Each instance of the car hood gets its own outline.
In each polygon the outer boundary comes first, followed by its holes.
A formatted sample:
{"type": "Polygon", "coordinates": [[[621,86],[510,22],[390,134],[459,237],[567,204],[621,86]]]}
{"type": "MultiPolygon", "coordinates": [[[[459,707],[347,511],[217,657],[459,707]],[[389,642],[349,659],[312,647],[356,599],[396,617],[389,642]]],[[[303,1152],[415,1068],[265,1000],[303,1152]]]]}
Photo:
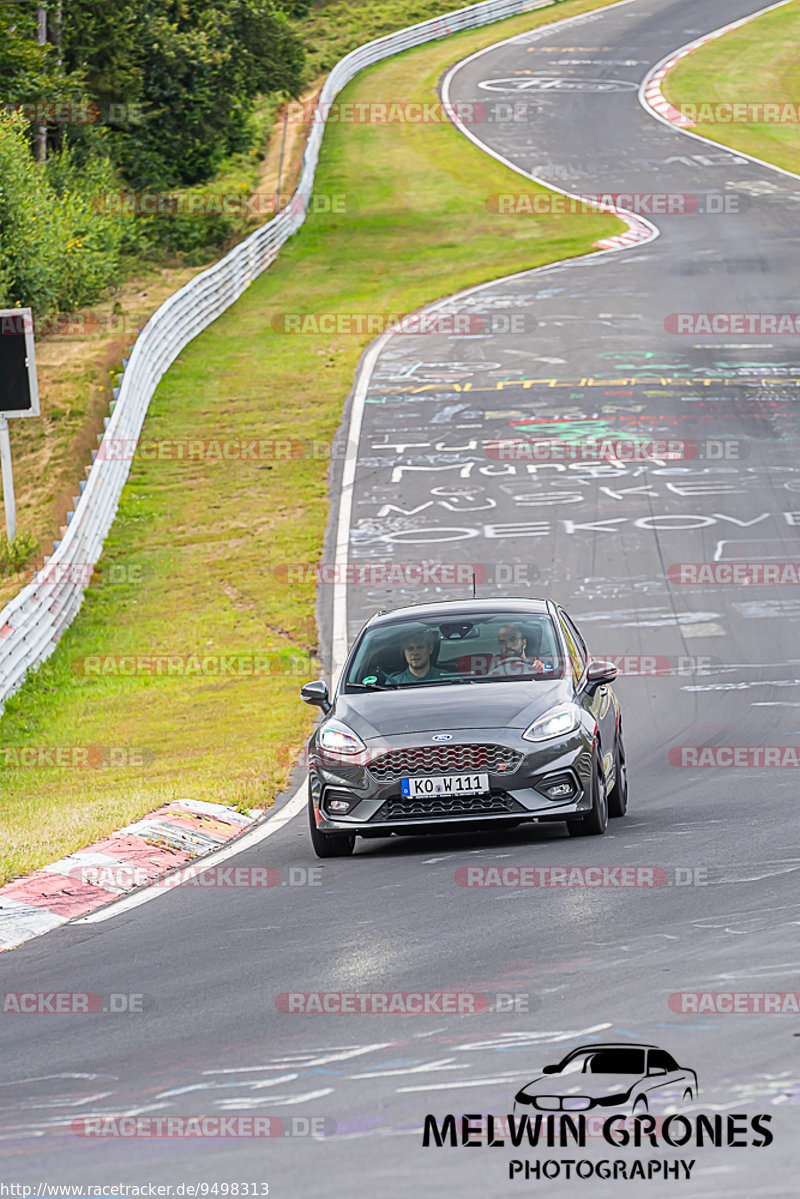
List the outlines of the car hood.
{"type": "Polygon", "coordinates": [[[571,1074],[563,1076],[549,1075],[537,1079],[523,1087],[520,1093],[530,1097],[587,1095],[598,1098],[615,1094],[626,1093],[643,1080],[642,1076],[634,1074],[571,1074]]]}
{"type": "Polygon", "coordinates": [[[410,687],[403,690],[337,696],[333,715],[348,725],[366,741],[400,735],[438,731],[511,728],[523,729],[554,705],[572,699],[571,683],[563,679],[531,681],[502,681],[469,685],[462,684],[410,687]]]}

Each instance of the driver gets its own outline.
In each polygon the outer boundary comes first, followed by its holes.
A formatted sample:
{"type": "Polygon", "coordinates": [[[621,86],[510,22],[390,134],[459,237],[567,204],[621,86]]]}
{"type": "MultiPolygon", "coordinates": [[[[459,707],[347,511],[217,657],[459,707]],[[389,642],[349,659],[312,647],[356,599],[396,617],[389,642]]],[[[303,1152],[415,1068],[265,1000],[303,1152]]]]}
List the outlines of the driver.
{"type": "Polygon", "coordinates": [[[493,657],[488,674],[494,676],[518,677],[544,673],[546,668],[540,659],[529,656],[527,652],[527,639],[518,623],[508,622],[498,629],[498,640],[499,656],[493,657]]]}
{"type": "Polygon", "coordinates": [[[407,665],[405,670],[387,677],[387,683],[398,685],[417,683],[449,678],[446,674],[433,664],[431,660],[436,643],[436,638],[432,631],[427,629],[406,631],[402,643],[403,654],[407,665]]]}

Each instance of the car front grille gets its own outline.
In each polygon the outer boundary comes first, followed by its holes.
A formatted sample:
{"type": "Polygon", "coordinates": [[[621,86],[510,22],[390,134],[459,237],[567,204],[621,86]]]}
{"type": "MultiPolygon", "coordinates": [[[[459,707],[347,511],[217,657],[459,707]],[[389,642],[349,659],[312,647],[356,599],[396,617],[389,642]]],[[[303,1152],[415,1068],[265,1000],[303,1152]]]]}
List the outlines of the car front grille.
{"type": "Polygon", "coordinates": [[[380,782],[390,782],[404,777],[413,776],[435,775],[444,773],[485,771],[497,774],[511,774],[519,765],[522,759],[522,753],[499,745],[468,744],[464,745],[443,745],[412,747],[392,750],[376,758],[368,767],[371,774],[380,782]]]}
{"type": "Polygon", "coordinates": [[[565,1097],[551,1096],[539,1096],[533,1100],[533,1106],[544,1111],[571,1111],[586,1110],[592,1106],[592,1099],[588,1096],[569,1096],[565,1097]]]}
{"type": "Polygon", "coordinates": [[[490,814],[506,814],[525,811],[512,797],[499,794],[485,795],[437,796],[410,798],[400,796],[388,799],[376,814],[375,819],[379,821],[394,821],[490,814]]]}

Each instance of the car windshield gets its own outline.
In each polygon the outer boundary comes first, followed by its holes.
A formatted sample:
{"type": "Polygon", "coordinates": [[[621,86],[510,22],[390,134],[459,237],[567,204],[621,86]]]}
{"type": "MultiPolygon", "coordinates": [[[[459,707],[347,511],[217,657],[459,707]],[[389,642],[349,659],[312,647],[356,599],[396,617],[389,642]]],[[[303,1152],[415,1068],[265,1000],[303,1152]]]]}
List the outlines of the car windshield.
{"type": "Polygon", "coordinates": [[[645,1074],[645,1050],[623,1047],[593,1051],[577,1055],[561,1065],[560,1073],[624,1074],[641,1075],[645,1074]]]}
{"type": "Polygon", "coordinates": [[[358,689],[397,689],[409,686],[481,683],[486,684],[508,680],[529,681],[562,677],[564,669],[552,621],[547,613],[520,616],[500,612],[473,618],[449,616],[422,621],[409,619],[368,629],[359,645],[347,675],[346,686],[358,689]]]}

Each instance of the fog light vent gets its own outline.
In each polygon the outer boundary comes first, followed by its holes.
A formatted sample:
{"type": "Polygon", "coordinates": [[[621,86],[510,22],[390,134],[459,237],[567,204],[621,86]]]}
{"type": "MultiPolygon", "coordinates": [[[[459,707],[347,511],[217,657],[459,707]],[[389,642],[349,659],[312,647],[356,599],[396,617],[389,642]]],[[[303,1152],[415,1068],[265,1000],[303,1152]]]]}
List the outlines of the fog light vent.
{"type": "Polygon", "coordinates": [[[350,809],[351,805],[349,801],[341,799],[327,799],[326,806],[331,812],[340,813],[345,813],[350,809]]]}
{"type": "Polygon", "coordinates": [[[565,801],[577,797],[578,789],[574,779],[569,773],[547,777],[537,785],[537,789],[551,800],[565,801]]]}

